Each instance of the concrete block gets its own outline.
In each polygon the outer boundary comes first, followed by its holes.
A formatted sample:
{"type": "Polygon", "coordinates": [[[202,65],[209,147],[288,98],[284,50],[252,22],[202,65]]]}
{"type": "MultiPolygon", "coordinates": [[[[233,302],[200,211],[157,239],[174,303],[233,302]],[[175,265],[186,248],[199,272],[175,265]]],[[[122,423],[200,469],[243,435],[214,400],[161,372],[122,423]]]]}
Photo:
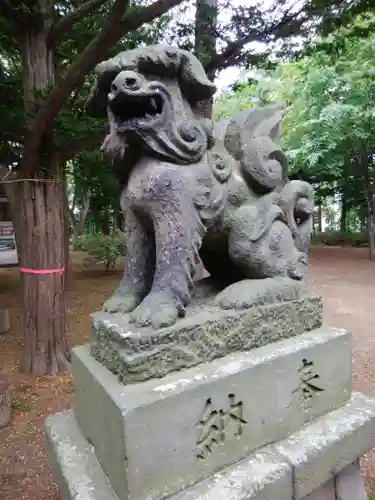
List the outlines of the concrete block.
{"type": "MultiPolygon", "coordinates": [[[[307,425],[283,441],[275,445],[274,449],[288,460],[294,466],[294,500],[299,500],[304,498],[322,485],[368,451],[375,446],[375,400],[354,392],[349,402],[337,409],[307,425]]],[[[340,484],[342,479],[335,483],[340,484]]],[[[356,500],[355,496],[349,499],[356,500]]]]}
{"type": "Polygon", "coordinates": [[[73,412],[70,410],[51,416],[46,419],[46,431],[48,446],[47,447],[54,474],[55,479],[58,485],[62,500],[118,500],[100,466],[91,447],[83,437],[75,420],[73,412]]]}
{"type": "Polygon", "coordinates": [[[123,385],[106,368],[91,357],[87,346],[76,348],[73,354],[73,377],[76,393],[75,416],[85,437],[94,445],[96,455],[120,500],[144,500],[173,494],[194,484],[201,479],[247,456],[257,448],[284,438],[308,421],[344,403],[350,397],[351,383],[351,336],[343,330],[321,328],[294,338],[274,343],[248,352],[238,353],[192,368],[139,384],[123,385]]]}
{"type": "Polygon", "coordinates": [[[359,460],[357,460],[351,464],[338,473],[335,478],[335,482],[336,500],[367,500],[367,495],[365,489],[364,482],[363,478],[361,474],[359,460]]]}
{"type": "MultiPolygon", "coordinates": [[[[75,420],[73,411],[69,410],[48,418],[46,424],[48,447],[57,483],[63,500],[118,500],[96,458],[93,449],[83,437],[75,420]]],[[[207,478],[188,489],[170,498],[170,500],[292,500],[292,467],[284,460],[272,452],[266,449],[207,478]]],[[[159,500],[160,496],[149,495],[148,500],[159,500]]]]}

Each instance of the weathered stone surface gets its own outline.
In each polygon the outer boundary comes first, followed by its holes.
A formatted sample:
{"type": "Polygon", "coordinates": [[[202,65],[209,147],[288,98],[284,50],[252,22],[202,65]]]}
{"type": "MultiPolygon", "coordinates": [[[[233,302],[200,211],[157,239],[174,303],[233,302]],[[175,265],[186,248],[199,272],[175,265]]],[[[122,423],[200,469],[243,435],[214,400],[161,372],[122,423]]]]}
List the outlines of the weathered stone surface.
{"type": "MultiPolygon", "coordinates": [[[[293,500],[301,498],[305,500],[365,500],[363,496],[355,496],[359,490],[351,489],[350,483],[338,485],[338,494],[343,496],[331,497],[334,474],[352,478],[358,474],[358,467],[350,468],[353,461],[352,456],[374,445],[375,400],[356,394],[341,408],[307,425],[304,429],[282,442],[262,448],[245,459],[218,472],[169,498],[175,500],[293,500]],[[279,455],[278,450],[290,449],[292,439],[298,451],[300,462],[293,460],[291,464],[288,459],[289,454],[279,455]],[[298,474],[299,464],[306,464],[310,459],[313,466],[310,470],[313,476],[298,474]],[[319,449],[320,471],[316,456],[311,456],[311,449],[315,446],[319,449]],[[350,441],[366,443],[364,447],[350,447],[350,441]],[[344,463],[350,459],[349,465],[341,469],[339,463],[344,463]],[[299,496],[303,489],[307,491],[312,489],[309,493],[303,497],[299,496]],[[330,429],[335,435],[335,440],[328,439],[330,429]],[[344,432],[336,432],[341,425],[345,428],[344,432]],[[301,433],[310,436],[301,440],[301,433]],[[338,452],[337,458],[333,461],[332,457],[338,452]],[[332,465],[333,469],[326,469],[327,465],[332,465]]],[[[46,423],[50,454],[55,475],[63,500],[118,500],[112,489],[104,472],[98,462],[93,449],[83,437],[71,411],[67,411],[48,418],[46,423]]],[[[165,491],[158,495],[151,492],[145,498],[149,500],[161,500],[165,495],[165,491]]]]}
{"type": "Polygon", "coordinates": [[[150,494],[154,498],[178,491],[248,455],[255,449],[283,438],[306,422],[345,402],[350,397],[351,375],[351,348],[350,335],[342,330],[321,328],[299,336],[246,352],[238,353],[192,368],[139,384],[123,385],[107,370],[90,356],[88,347],[75,348],[73,355],[73,377],[76,394],[76,418],[85,436],[95,447],[96,454],[120,500],[145,500],[150,494]]]}
{"type": "Polygon", "coordinates": [[[10,330],[10,322],[9,313],[8,309],[0,309],[0,334],[3,334],[10,330]]]}
{"type": "MultiPolygon", "coordinates": [[[[307,294],[306,288],[294,286],[287,294],[272,297],[273,303],[264,305],[265,297],[262,303],[259,296],[254,295],[258,305],[238,310],[231,309],[225,310],[218,306],[213,291],[202,283],[195,300],[189,309],[186,317],[170,327],[156,331],[151,328],[137,328],[129,322],[129,315],[101,313],[93,313],[93,334],[91,354],[119,377],[121,382],[130,383],[146,380],[153,377],[162,377],[170,372],[198,365],[233,352],[260,347],[272,342],[298,335],[322,326],[322,302],[320,297],[307,294]]],[[[228,300],[228,296],[219,296],[219,300],[228,300]]]]}
{"type": "Polygon", "coordinates": [[[228,467],[217,473],[212,475],[193,486],[172,497],[171,500],[292,500],[292,494],[293,490],[292,481],[292,469],[289,463],[281,457],[265,448],[232,466],[228,467]]]}
{"type": "Polygon", "coordinates": [[[294,483],[295,487],[294,500],[301,500],[357,459],[374,447],[375,427],[375,400],[358,393],[353,393],[350,401],[341,407],[320,418],[293,434],[289,438],[275,446],[275,450],[291,462],[294,468],[294,483]]]}
{"type": "MultiPolygon", "coordinates": [[[[109,484],[107,479],[96,458],[92,448],[83,437],[76,422],[72,411],[67,411],[47,418],[47,435],[50,455],[56,480],[63,500],[118,500],[109,484]]],[[[287,462],[270,451],[264,450],[203,480],[190,488],[169,498],[172,500],[292,500],[292,468],[287,462]]],[[[157,500],[161,497],[149,496],[148,499],[157,500]]]]}
{"type": "Polygon", "coordinates": [[[122,281],[114,294],[104,305],[104,311],[129,313],[130,321],[140,328],[146,326],[156,330],[173,325],[185,314],[190,302],[194,278],[201,259],[215,281],[223,285],[230,285],[244,279],[283,277],[299,280],[307,274],[307,254],[312,225],[314,205],[312,186],[302,180],[287,180],[287,159],[280,146],[282,106],[274,105],[240,111],[230,120],[220,124],[215,128],[212,119],[203,115],[198,101],[211,99],[216,89],[207,76],[202,65],[192,53],[172,46],[154,45],[123,52],[97,66],[97,77],[88,104],[88,110],[108,117],[109,130],[101,149],[110,160],[124,188],[121,197],[121,205],[127,226],[127,263],[122,281]]]}
{"type": "Polygon", "coordinates": [[[12,394],[13,390],[12,386],[9,381],[5,377],[0,375],[0,428],[6,426],[10,422],[12,414],[12,394]]]}
{"type": "Polygon", "coordinates": [[[335,478],[335,482],[336,500],[367,500],[367,495],[365,489],[364,482],[363,478],[361,474],[359,460],[357,460],[351,464],[338,473],[335,478]]]}
{"type": "Polygon", "coordinates": [[[334,478],[332,478],[324,484],[320,486],[311,493],[302,499],[305,500],[337,500],[335,492],[335,487],[334,478]]]}
{"type": "Polygon", "coordinates": [[[58,485],[62,500],[118,500],[100,466],[91,446],[84,438],[75,420],[73,412],[69,410],[46,418],[46,431],[49,456],[55,479],[58,485]]]}

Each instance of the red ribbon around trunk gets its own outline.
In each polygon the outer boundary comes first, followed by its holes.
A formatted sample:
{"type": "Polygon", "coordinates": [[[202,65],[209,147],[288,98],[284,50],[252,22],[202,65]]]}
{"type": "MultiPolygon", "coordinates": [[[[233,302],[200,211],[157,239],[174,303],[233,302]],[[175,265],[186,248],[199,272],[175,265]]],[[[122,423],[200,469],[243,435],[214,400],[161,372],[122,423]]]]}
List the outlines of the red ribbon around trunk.
{"type": "Polygon", "coordinates": [[[45,269],[47,270],[38,269],[20,268],[19,271],[23,273],[30,274],[39,274],[37,275],[46,274],[54,274],[63,275],[64,273],[64,267],[57,269],[45,269]]]}

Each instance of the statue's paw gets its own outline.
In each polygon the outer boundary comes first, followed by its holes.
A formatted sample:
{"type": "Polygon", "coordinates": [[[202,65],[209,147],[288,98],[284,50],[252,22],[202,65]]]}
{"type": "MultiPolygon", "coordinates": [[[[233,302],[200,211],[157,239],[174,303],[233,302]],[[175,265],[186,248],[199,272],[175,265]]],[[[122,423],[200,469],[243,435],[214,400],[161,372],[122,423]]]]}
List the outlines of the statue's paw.
{"type": "Polygon", "coordinates": [[[228,287],[218,294],[215,300],[216,305],[223,309],[246,309],[257,306],[262,306],[274,303],[298,299],[304,291],[303,284],[288,277],[277,276],[272,278],[245,280],[235,283],[228,287]]]}
{"type": "Polygon", "coordinates": [[[137,307],[141,300],[139,296],[135,294],[128,293],[123,295],[115,294],[105,302],[102,308],[103,311],[111,313],[128,313],[132,311],[137,307]]]}
{"type": "Polygon", "coordinates": [[[308,262],[307,255],[301,252],[298,252],[298,254],[294,262],[290,265],[288,270],[288,274],[292,279],[299,280],[303,279],[307,274],[308,270],[308,262]]]}
{"type": "Polygon", "coordinates": [[[174,324],[177,320],[179,316],[178,309],[174,303],[165,299],[158,297],[155,293],[155,296],[147,296],[142,303],[131,313],[129,322],[141,327],[150,326],[150,325],[155,329],[165,328],[174,324]]]}

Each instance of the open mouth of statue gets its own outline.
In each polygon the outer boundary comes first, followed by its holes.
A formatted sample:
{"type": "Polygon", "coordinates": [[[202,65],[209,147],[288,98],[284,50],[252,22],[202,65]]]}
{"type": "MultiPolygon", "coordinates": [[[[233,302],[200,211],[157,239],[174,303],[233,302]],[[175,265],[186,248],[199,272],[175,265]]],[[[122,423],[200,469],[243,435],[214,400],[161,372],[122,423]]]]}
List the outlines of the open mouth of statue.
{"type": "Polygon", "coordinates": [[[145,95],[138,94],[137,96],[131,96],[124,94],[115,97],[110,104],[110,108],[115,117],[117,128],[119,132],[138,128],[148,128],[160,121],[163,113],[164,105],[164,99],[161,93],[156,92],[151,94],[145,95]]]}

